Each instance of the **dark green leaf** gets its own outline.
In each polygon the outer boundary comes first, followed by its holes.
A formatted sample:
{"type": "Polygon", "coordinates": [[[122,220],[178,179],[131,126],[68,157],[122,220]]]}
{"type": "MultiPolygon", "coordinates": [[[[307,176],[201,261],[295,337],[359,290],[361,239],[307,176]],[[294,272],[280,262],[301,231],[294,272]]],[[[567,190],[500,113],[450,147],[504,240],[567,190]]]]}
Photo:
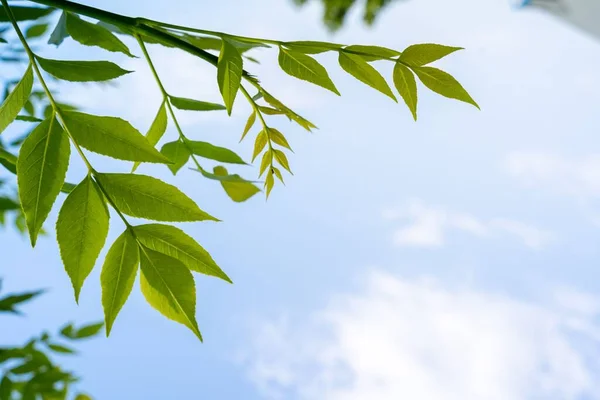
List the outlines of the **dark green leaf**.
{"type": "Polygon", "coordinates": [[[37,291],[24,293],[14,295],[10,295],[0,299],[0,312],[10,312],[17,313],[15,306],[28,301],[38,296],[44,292],[42,289],[37,291]]]}
{"type": "Polygon", "coordinates": [[[189,269],[200,273],[220,278],[232,284],[230,279],[215,262],[207,251],[192,238],[179,229],[173,226],[160,224],[147,224],[133,227],[137,238],[143,245],[152,250],[162,253],[179,260],[189,269]]]}
{"type": "Polygon", "coordinates": [[[128,122],[120,118],[103,116],[98,116],[72,111],[60,111],[71,134],[79,145],[91,151],[123,160],[160,163],[169,163],[168,159],[152,146],[145,137],[128,122]]]}
{"type": "Polygon", "coordinates": [[[74,337],[74,339],[83,339],[88,338],[94,336],[99,333],[102,328],[104,325],[104,323],[100,322],[99,323],[95,323],[84,326],[78,329],[74,337]]]}
{"type": "Polygon", "coordinates": [[[459,47],[453,47],[430,43],[426,44],[418,44],[409,46],[404,50],[399,58],[402,62],[411,66],[422,66],[440,59],[463,48],[459,47]]]}
{"type": "Polygon", "coordinates": [[[97,258],[105,242],[109,227],[109,214],[104,197],[93,180],[88,175],[67,197],[59,213],[56,228],[61,257],[66,271],[70,278],[74,291],[76,302],[78,302],[80,290],[85,280],[94,267],[97,258]]]}
{"type": "Polygon", "coordinates": [[[118,237],[109,250],[104,263],[101,275],[102,297],[102,301],[105,317],[107,337],[110,334],[114,321],[128,298],[133,286],[139,265],[139,248],[135,238],[130,230],[128,229],[118,237]]]}
{"type": "Polygon", "coordinates": [[[100,184],[106,191],[119,210],[123,213],[131,216],[161,221],[189,221],[218,220],[200,209],[191,199],[174,186],[170,185],[150,176],[130,174],[97,174],[100,184]]]}
{"type": "Polygon", "coordinates": [[[401,63],[397,62],[394,67],[393,76],[393,80],[396,88],[411,112],[415,121],[417,120],[417,103],[418,101],[416,81],[412,71],[401,63]]]}
{"type": "Polygon", "coordinates": [[[167,165],[168,167],[174,175],[187,163],[189,159],[191,154],[185,145],[179,140],[175,141],[166,143],[161,147],[161,153],[171,160],[172,164],[167,165]]]}
{"type": "Polygon", "coordinates": [[[24,106],[28,99],[32,89],[33,79],[32,67],[30,63],[23,77],[14,88],[0,107],[0,134],[14,121],[18,114],[24,106]]]}
{"type": "Polygon", "coordinates": [[[73,39],[82,44],[88,46],[96,46],[111,52],[120,52],[130,57],[134,57],[130,52],[128,48],[123,42],[107,29],[99,25],[88,22],[80,18],[75,14],[67,13],[66,29],[73,39]]]}
{"type": "Polygon", "coordinates": [[[365,60],[369,62],[383,59],[387,59],[399,56],[401,53],[397,51],[387,48],[379,46],[363,45],[352,45],[345,47],[342,51],[349,53],[356,54],[363,58],[365,60]]]}
{"type": "Polygon", "coordinates": [[[35,38],[41,36],[47,31],[48,27],[48,23],[38,23],[40,24],[36,24],[29,26],[25,32],[25,36],[28,40],[29,39],[35,38]]]}
{"type": "Polygon", "coordinates": [[[279,56],[278,58],[279,64],[283,71],[292,76],[315,84],[331,91],[339,95],[338,91],[334,84],[331,80],[325,68],[314,59],[311,57],[300,52],[293,51],[280,47],[279,56]]]}
{"type": "Polygon", "coordinates": [[[2,196],[0,196],[0,211],[13,210],[19,209],[20,207],[18,203],[14,200],[10,198],[2,196]]]}
{"type": "Polygon", "coordinates": [[[17,115],[16,120],[28,122],[40,122],[44,121],[42,119],[26,115],[17,115]]]}
{"type": "Polygon", "coordinates": [[[340,52],[338,60],[341,67],[348,73],[360,81],[390,97],[395,101],[397,101],[389,86],[385,80],[377,70],[366,62],[364,59],[357,55],[340,52]]]}
{"type": "Polygon", "coordinates": [[[233,105],[237,92],[240,87],[243,68],[243,61],[239,52],[235,46],[227,40],[222,40],[222,48],[219,55],[218,64],[217,77],[218,85],[226,106],[228,114],[231,115],[233,105]]]}
{"type": "MultiPolygon", "coordinates": [[[[55,10],[51,8],[28,7],[22,6],[10,6],[10,9],[16,20],[19,21],[36,20],[49,14],[55,10]]],[[[0,22],[10,22],[10,19],[4,7],[0,5],[0,22]]]]}
{"type": "Polygon", "coordinates": [[[179,97],[169,96],[171,103],[177,108],[181,110],[200,111],[205,111],[224,110],[227,108],[220,104],[179,97]]]}
{"type": "Polygon", "coordinates": [[[19,155],[17,163],[17,177],[20,201],[25,215],[32,245],[35,246],[38,234],[54,203],[64,183],[70,155],[69,139],[55,118],[51,117],[45,120],[35,128],[23,143],[19,155]]]}
{"type": "Polygon", "coordinates": [[[445,97],[459,100],[471,104],[479,109],[479,106],[457,80],[449,74],[436,68],[430,67],[414,67],[413,69],[416,74],[424,85],[431,90],[445,97]]]}
{"type": "Polygon", "coordinates": [[[198,328],[195,316],[196,300],[195,284],[192,274],[182,262],[176,259],[144,247],[140,253],[141,265],[141,290],[150,305],[166,317],[187,326],[202,341],[202,337],[198,328]]]}
{"type": "Polygon", "coordinates": [[[260,192],[260,189],[248,181],[244,180],[238,175],[229,175],[227,169],[221,166],[217,166],[213,168],[214,175],[226,177],[234,177],[238,179],[222,180],[220,182],[227,195],[235,202],[243,202],[260,192]]]}
{"type": "Polygon", "coordinates": [[[58,60],[46,59],[36,55],[36,60],[42,68],[56,78],[74,82],[94,82],[111,80],[132,72],[123,69],[114,63],[106,61],[86,61],[58,60]]]}
{"type": "Polygon", "coordinates": [[[66,25],[66,15],[67,13],[63,11],[48,41],[48,44],[53,44],[59,46],[69,34],[68,33],[66,25]]]}
{"type": "Polygon", "coordinates": [[[4,376],[0,382],[0,400],[11,400],[12,396],[13,387],[13,383],[11,379],[6,375],[4,375],[4,376]]]}
{"type": "Polygon", "coordinates": [[[48,347],[55,352],[65,354],[74,354],[75,352],[74,350],[65,346],[56,344],[48,344],[48,347]]]}
{"type": "Polygon", "coordinates": [[[246,165],[247,163],[243,161],[243,159],[234,152],[228,149],[210,144],[210,143],[199,141],[194,141],[186,140],[186,143],[192,151],[193,154],[209,159],[222,162],[234,164],[246,165]]]}
{"type": "MultiPolygon", "coordinates": [[[[146,134],[146,138],[150,144],[154,147],[160,140],[163,136],[166,131],[168,121],[165,102],[163,101],[154,120],[146,134]]],[[[139,162],[135,162],[132,168],[132,174],[137,169],[140,164],[139,162]]]]}

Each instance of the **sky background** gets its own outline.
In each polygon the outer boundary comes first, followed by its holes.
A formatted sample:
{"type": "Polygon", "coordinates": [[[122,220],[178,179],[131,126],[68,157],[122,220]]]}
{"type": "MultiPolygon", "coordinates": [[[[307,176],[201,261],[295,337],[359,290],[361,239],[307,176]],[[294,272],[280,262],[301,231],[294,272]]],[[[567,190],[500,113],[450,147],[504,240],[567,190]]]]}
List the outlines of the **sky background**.
{"type": "MultiPolygon", "coordinates": [[[[178,185],[204,209],[225,222],[181,225],[208,250],[236,284],[198,276],[197,318],[206,342],[201,345],[189,330],[162,317],[147,304],[136,287],[115,324],[111,337],[84,342],[79,357],[64,358],[64,364],[84,377],[80,387],[99,399],[318,399],[331,400],[396,399],[443,400],[600,399],[600,308],[598,263],[600,231],[600,113],[600,42],[539,10],[514,10],[506,0],[413,0],[389,6],[373,29],[364,28],[356,11],[342,31],[332,36],[322,27],[318,3],[299,9],[286,0],[164,1],[86,1],[116,12],[244,35],[290,40],[328,40],[350,44],[377,44],[401,50],[410,44],[431,42],[467,48],[435,64],[454,75],[480,104],[482,110],[420,90],[419,122],[412,121],[408,110],[342,72],[333,56],[320,57],[343,96],[339,97],[278,71],[275,49],[255,51],[262,65],[247,65],[278,98],[317,124],[320,129],[311,135],[284,121],[279,124],[296,152],[289,158],[295,175],[275,190],[267,203],[259,196],[241,205],[230,202],[219,186],[185,169],[174,178],[165,167],[144,165],[139,170],[178,185]]],[[[83,323],[102,319],[98,265],[85,283],[78,306],[74,304],[71,286],[61,264],[53,230],[57,206],[45,226],[52,233],[31,250],[28,241],[11,230],[2,233],[2,275],[6,292],[49,287],[50,292],[26,307],[27,318],[2,317],[0,344],[20,342],[44,329],[56,329],[68,321],[83,323]]],[[[144,63],[83,47],[69,39],[58,50],[47,48],[47,57],[82,59],[110,59],[135,72],[120,79],[118,88],[76,84],[62,85],[59,98],[78,103],[92,113],[124,117],[145,133],[159,107],[161,98],[144,63]]],[[[167,88],[174,95],[219,102],[214,68],[183,54],[153,46],[149,48],[167,88]]],[[[250,109],[239,100],[231,118],[219,113],[178,113],[188,137],[227,146],[250,158],[251,142],[237,144],[250,109]]],[[[130,166],[99,156],[90,157],[98,170],[126,172],[130,166]]],[[[84,171],[74,157],[68,179],[79,182],[84,171]]],[[[107,245],[123,230],[114,215],[107,245]]],[[[244,173],[250,177],[258,171],[255,166],[244,173]]],[[[171,125],[166,140],[176,138],[171,125]]]]}

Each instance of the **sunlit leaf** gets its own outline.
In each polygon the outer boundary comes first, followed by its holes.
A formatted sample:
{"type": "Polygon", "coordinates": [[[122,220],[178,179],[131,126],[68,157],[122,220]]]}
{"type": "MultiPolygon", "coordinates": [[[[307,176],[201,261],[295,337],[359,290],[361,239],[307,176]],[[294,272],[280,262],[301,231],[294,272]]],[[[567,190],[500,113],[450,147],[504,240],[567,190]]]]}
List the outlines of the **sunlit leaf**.
{"type": "Polygon", "coordinates": [[[19,313],[14,307],[18,305],[28,301],[38,296],[44,292],[42,289],[37,291],[29,292],[17,294],[9,295],[5,297],[0,299],[0,312],[4,312],[19,313]]]}
{"type": "Polygon", "coordinates": [[[32,246],[35,246],[37,236],[55,201],[64,183],[69,161],[70,152],[69,139],[55,118],[51,117],[45,120],[36,127],[26,139],[21,147],[17,163],[17,177],[20,200],[25,216],[32,246]]]}
{"type": "Polygon", "coordinates": [[[287,157],[283,151],[275,149],[273,149],[274,154],[274,158],[289,172],[291,173],[291,172],[287,158],[287,157]]]}
{"type": "Polygon", "coordinates": [[[24,75],[7,97],[0,107],[0,133],[2,133],[15,119],[29,98],[32,89],[33,81],[32,67],[30,63],[24,75]]]}
{"type": "Polygon", "coordinates": [[[436,68],[430,67],[414,67],[413,70],[424,85],[431,90],[445,97],[459,100],[471,104],[479,109],[479,106],[457,80],[449,74],[436,68]]]}
{"type": "Polygon", "coordinates": [[[174,175],[187,163],[191,155],[187,147],[179,140],[175,141],[166,143],[161,147],[161,153],[169,159],[172,163],[167,165],[168,167],[174,175]]]}
{"type": "Polygon", "coordinates": [[[241,83],[243,63],[242,57],[236,47],[227,40],[222,40],[222,47],[218,60],[217,79],[219,88],[223,98],[229,115],[231,114],[232,109],[235,98],[241,83]]]}
{"type": "Polygon", "coordinates": [[[202,341],[202,337],[198,328],[195,315],[196,303],[196,293],[194,280],[190,271],[181,261],[145,247],[140,253],[141,277],[141,290],[150,305],[166,317],[187,326],[202,341]]]}
{"type": "Polygon", "coordinates": [[[88,46],[96,46],[111,52],[119,52],[125,54],[130,57],[134,57],[128,48],[123,42],[107,29],[99,25],[85,21],[75,14],[67,13],[66,26],[68,32],[73,39],[82,44],[88,46]]]}
{"type": "Polygon", "coordinates": [[[393,76],[393,80],[396,88],[411,112],[415,121],[417,120],[417,103],[418,101],[416,81],[412,71],[408,68],[400,63],[396,63],[394,67],[393,76]]]}
{"type": "Polygon", "coordinates": [[[339,63],[342,69],[360,81],[390,97],[395,101],[397,101],[389,86],[385,80],[377,70],[369,64],[364,59],[357,55],[340,52],[338,57],[339,63]]]}
{"type": "Polygon", "coordinates": [[[255,140],[254,150],[252,158],[252,161],[260,154],[267,144],[268,142],[268,135],[266,129],[264,129],[260,131],[255,140]]]}
{"type": "Polygon", "coordinates": [[[174,186],[170,185],[150,176],[130,174],[109,173],[111,174],[97,174],[100,185],[104,188],[118,209],[123,213],[130,216],[161,221],[189,221],[218,220],[200,209],[191,199],[174,186]]]}
{"type": "Polygon", "coordinates": [[[36,55],[36,60],[44,70],[56,78],[68,81],[79,82],[94,82],[111,80],[132,72],[124,69],[113,63],[108,61],[85,61],[59,60],[47,59],[36,55]]]}
{"type": "Polygon", "coordinates": [[[338,91],[334,84],[331,80],[325,68],[313,58],[300,52],[297,52],[280,47],[279,56],[278,58],[279,64],[283,71],[292,76],[315,84],[331,91],[339,95],[338,91]]]}
{"type": "Polygon", "coordinates": [[[240,141],[241,142],[250,130],[254,124],[256,120],[256,111],[253,111],[250,115],[247,121],[242,135],[240,141]]]}
{"type": "Polygon", "coordinates": [[[198,111],[205,111],[226,110],[225,106],[215,103],[208,102],[185,98],[172,96],[168,96],[172,104],[177,108],[181,110],[198,111]]]}
{"type": "Polygon", "coordinates": [[[227,163],[245,165],[246,163],[241,157],[234,152],[226,148],[216,146],[206,142],[186,140],[186,143],[194,154],[204,158],[227,163]]]}
{"type": "Polygon", "coordinates": [[[349,53],[356,54],[365,60],[369,62],[374,61],[393,58],[399,56],[401,53],[397,51],[387,48],[379,46],[365,45],[352,45],[344,47],[343,51],[349,53]]]}
{"type": "Polygon", "coordinates": [[[274,128],[268,128],[269,130],[269,135],[272,142],[276,144],[286,148],[290,150],[292,150],[287,140],[283,134],[278,130],[274,128]]]}
{"type": "MultiPolygon", "coordinates": [[[[157,114],[150,127],[146,134],[146,138],[150,144],[153,148],[160,140],[163,136],[166,131],[168,121],[167,116],[166,109],[166,105],[164,100],[159,109],[157,114]]],[[[140,163],[136,162],[133,166],[131,172],[135,172],[135,170],[139,167],[140,163]]]]}
{"type": "Polygon", "coordinates": [[[68,195],[59,213],[56,228],[61,257],[66,271],[70,278],[74,291],[76,301],[78,302],[80,290],[85,280],[94,267],[97,258],[105,242],[109,227],[109,215],[105,200],[96,183],[88,176],[68,195]]]}
{"type": "Polygon", "coordinates": [[[333,43],[314,41],[292,41],[283,43],[283,47],[284,46],[293,50],[307,54],[317,54],[322,53],[328,51],[334,51],[339,49],[343,47],[343,45],[333,43]]]}
{"type": "Polygon", "coordinates": [[[260,192],[260,189],[250,182],[245,180],[237,175],[229,175],[227,169],[221,166],[215,166],[213,170],[214,175],[240,178],[238,179],[221,180],[220,182],[224,190],[230,199],[236,202],[243,202],[254,196],[256,194],[260,192]]]}
{"type": "Polygon", "coordinates": [[[422,66],[440,59],[463,48],[459,47],[452,47],[443,45],[427,43],[428,44],[418,44],[407,47],[402,53],[399,59],[404,63],[413,66],[422,66]]]}

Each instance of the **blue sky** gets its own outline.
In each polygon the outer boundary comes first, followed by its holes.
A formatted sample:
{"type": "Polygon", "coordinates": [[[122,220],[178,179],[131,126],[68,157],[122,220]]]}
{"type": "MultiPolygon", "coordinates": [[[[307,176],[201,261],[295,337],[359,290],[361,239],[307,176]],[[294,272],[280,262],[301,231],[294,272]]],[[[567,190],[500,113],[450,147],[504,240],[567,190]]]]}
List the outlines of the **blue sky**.
{"type": "MultiPolygon", "coordinates": [[[[333,57],[320,57],[342,94],[341,98],[287,76],[276,68],[276,51],[256,51],[263,64],[249,67],[275,95],[317,124],[320,129],[311,135],[285,123],[281,125],[296,152],[290,160],[295,174],[265,202],[260,196],[242,205],[231,203],[215,185],[186,170],[174,179],[165,168],[143,166],[139,172],[155,174],[179,186],[205,209],[225,221],[218,224],[185,224],[184,229],[206,247],[235,282],[233,286],[205,277],[198,277],[198,320],[206,342],[200,345],[189,331],[154,312],[136,289],[118,318],[110,338],[101,338],[82,345],[80,356],[63,360],[84,377],[81,387],[99,399],[383,399],[599,399],[600,305],[597,262],[600,218],[600,154],[597,150],[600,94],[600,42],[539,11],[515,11],[506,0],[416,0],[392,5],[372,30],[363,27],[356,13],[345,29],[332,37],[322,28],[318,4],[297,11],[289,0],[180,1],[167,8],[164,1],[87,1],[125,14],[141,14],[151,18],[245,35],[283,39],[321,39],[345,43],[378,44],[401,49],[412,43],[434,42],[467,48],[437,64],[457,77],[482,107],[482,111],[421,91],[418,123],[413,122],[407,110],[341,72],[333,57]]],[[[101,319],[99,265],[87,280],[77,307],[52,235],[30,250],[28,241],[9,231],[3,234],[2,274],[7,291],[48,287],[52,291],[26,308],[28,318],[10,318],[10,331],[2,330],[2,342],[11,343],[71,320],[80,323],[101,319]]],[[[63,98],[83,104],[90,112],[124,117],[145,132],[159,106],[160,97],[144,64],[87,49],[70,41],[57,50],[48,49],[46,56],[87,59],[110,58],[137,72],[120,80],[118,89],[68,84],[61,88],[63,98]]],[[[150,47],[160,73],[172,94],[207,100],[219,100],[214,69],[187,56],[150,47]]],[[[239,100],[233,115],[180,113],[187,135],[230,147],[249,157],[250,143],[237,145],[249,109],[239,100]]],[[[93,155],[97,170],[126,171],[129,166],[93,155]]],[[[84,170],[73,167],[68,179],[78,181],[84,170]]],[[[121,233],[116,217],[108,241],[121,233]]],[[[52,229],[57,209],[46,224],[52,229]]]]}

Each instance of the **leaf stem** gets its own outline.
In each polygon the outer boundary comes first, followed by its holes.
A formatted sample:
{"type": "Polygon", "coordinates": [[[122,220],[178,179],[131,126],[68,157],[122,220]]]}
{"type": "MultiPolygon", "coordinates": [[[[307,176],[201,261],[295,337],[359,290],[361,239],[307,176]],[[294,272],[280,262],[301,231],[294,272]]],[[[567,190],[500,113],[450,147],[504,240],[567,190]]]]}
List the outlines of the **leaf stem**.
{"type": "Polygon", "coordinates": [[[273,168],[274,155],[272,142],[270,133],[269,128],[266,123],[264,119],[263,115],[258,105],[243,85],[240,85],[240,89],[254,110],[257,114],[265,132],[267,136],[268,141],[267,142],[270,153],[270,167],[273,168]]]}

